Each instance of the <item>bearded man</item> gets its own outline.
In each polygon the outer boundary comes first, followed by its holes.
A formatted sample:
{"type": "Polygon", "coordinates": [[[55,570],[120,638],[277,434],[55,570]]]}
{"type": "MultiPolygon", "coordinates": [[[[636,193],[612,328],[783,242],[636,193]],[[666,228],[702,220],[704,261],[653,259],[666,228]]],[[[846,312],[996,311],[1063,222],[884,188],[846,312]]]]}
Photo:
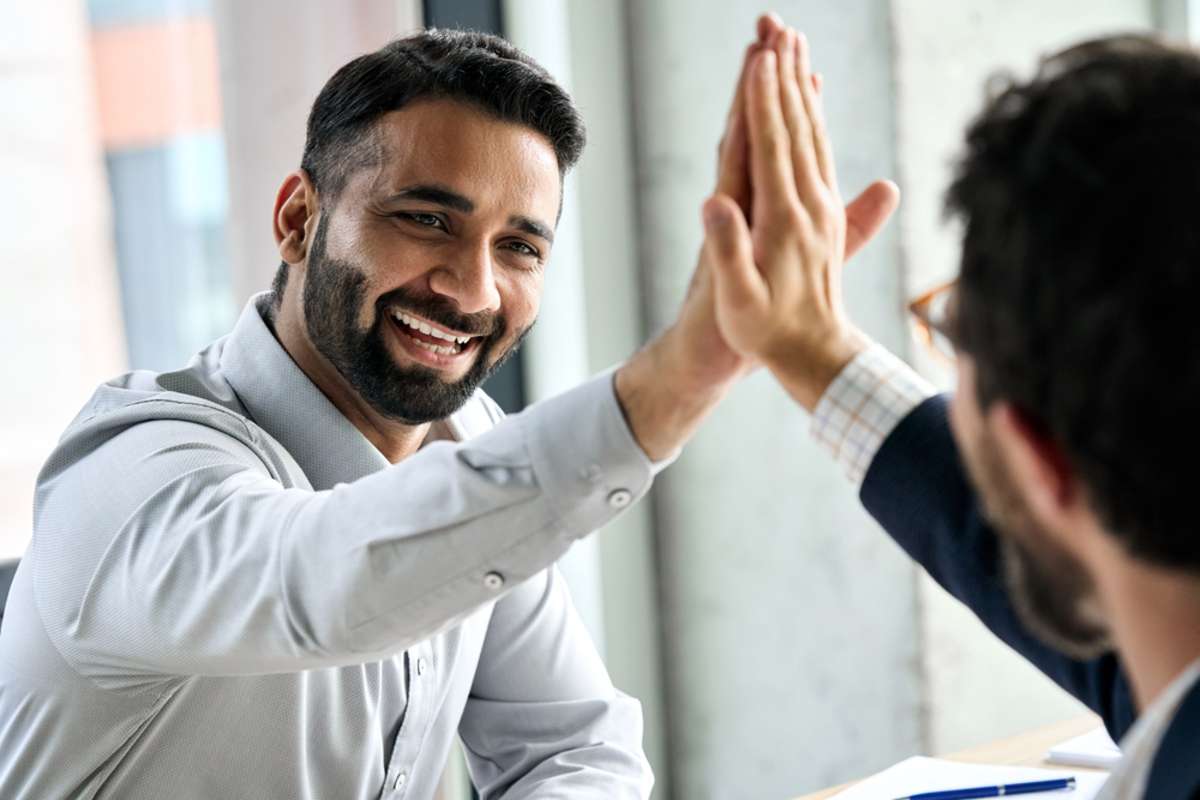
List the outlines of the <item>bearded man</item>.
{"type": "MultiPolygon", "coordinates": [[[[514,350],[535,320],[561,205],[563,176],[581,154],[585,132],[571,100],[538,65],[497,37],[429,30],[353,60],[331,78],[312,106],[301,168],[283,181],[272,222],[282,261],[272,290],[252,299],[232,332],[176,372],[128,374],[101,386],[66,432],[38,478],[33,541],[16,574],[0,633],[0,796],[7,798],[429,798],[457,738],[481,797],[647,797],[653,780],[642,751],[640,705],[614,688],[552,564],[574,542],[631,505],[749,365],[722,342],[713,318],[712,283],[704,259],[676,323],[618,369],[506,420],[477,386],[514,350]]],[[[733,112],[719,171],[719,189],[740,196],[745,177],[744,130],[733,112]]],[[[847,209],[866,240],[893,208],[878,184],[847,209]]]]}

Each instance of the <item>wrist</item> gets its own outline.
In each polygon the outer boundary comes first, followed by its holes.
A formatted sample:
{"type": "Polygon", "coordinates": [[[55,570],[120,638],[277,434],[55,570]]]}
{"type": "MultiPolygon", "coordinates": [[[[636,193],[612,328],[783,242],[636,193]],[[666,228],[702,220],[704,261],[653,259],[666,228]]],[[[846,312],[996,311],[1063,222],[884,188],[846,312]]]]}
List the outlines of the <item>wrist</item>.
{"type": "Polygon", "coordinates": [[[764,363],[793,399],[811,413],[834,380],[857,356],[868,349],[872,343],[870,338],[855,328],[848,326],[844,329],[823,337],[817,342],[805,345],[793,345],[764,356],[764,363]]]}
{"type": "Polygon", "coordinates": [[[661,461],[671,456],[681,447],[734,383],[734,379],[714,381],[692,362],[673,328],[658,337],[637,353],[618,370],[614,378],[614,385],[617,398],[633,436],[651,461],[661,461]]]}

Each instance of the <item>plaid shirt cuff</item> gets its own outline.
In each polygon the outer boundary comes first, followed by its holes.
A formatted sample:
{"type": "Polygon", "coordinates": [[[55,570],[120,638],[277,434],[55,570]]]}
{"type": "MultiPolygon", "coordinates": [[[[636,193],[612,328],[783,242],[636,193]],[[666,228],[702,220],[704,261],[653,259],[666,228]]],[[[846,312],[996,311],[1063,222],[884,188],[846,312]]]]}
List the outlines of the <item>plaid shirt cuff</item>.
{"type": "Polygon", "coordinates": [[[904,362],[879,345],[873,345],[848,364],[831,384],[819,401],[813,415],[811,432],[814,438],[832,454],[856,487],[860,487],[871,463],[888,435],[919,404],[936,393],[933,387],[904,362]]]}

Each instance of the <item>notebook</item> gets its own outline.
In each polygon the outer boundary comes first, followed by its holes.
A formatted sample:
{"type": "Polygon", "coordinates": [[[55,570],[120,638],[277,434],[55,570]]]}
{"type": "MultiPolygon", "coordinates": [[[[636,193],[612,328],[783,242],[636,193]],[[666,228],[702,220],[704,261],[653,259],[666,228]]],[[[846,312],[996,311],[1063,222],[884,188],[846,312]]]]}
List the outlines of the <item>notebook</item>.
{"type": "Polygon", "coordinates": [[[1053,798],[1060,800],[1093,800],[1109,775],[1101,772],[1050,770],[1035,768],[968,764],[924,757],[912,757],[834,796],[839,800],[891,800],[923,792],[1044,780],[1074,776],[1078,782],[1075,790],[1021,795],[1022,799],[1053,798]]]}
{"type": "Polygon", "coordinates": [[[1057,764],[1105,769],[1113,769],[1122,756],[1121,751],[1103,727],[1098,727],[1094,730],[1061,743],[1050,749],[1047,754],[1047,761],[1057,764]]]}

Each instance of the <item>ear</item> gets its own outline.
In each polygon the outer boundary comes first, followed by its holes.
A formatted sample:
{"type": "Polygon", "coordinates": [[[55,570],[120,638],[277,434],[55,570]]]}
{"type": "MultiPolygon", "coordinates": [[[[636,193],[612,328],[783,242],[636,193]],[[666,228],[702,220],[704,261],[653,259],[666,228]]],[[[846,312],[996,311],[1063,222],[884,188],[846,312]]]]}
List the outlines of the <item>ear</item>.
{"type": "Polygon", "coordinates": [[[985,422],[1016,486],[1023,496],[1032,512],[1043,522],[1054,528],[1060,527],[1055,522],[1072,513],[1080,497],[1078,481],[1063,451],[1046,433],[1038,423],[1012,404],[999,400],[992,403],[985,416],[985,422]]]}
{"type": "Polygon", "coordinates": [[[290,264],[300,263],[305,259],[317,213],[317,198],[315,188],[305,170],[297,170],[287,176],[277,193],[274,207],[273,230],[282,260],[290,264]]]}

